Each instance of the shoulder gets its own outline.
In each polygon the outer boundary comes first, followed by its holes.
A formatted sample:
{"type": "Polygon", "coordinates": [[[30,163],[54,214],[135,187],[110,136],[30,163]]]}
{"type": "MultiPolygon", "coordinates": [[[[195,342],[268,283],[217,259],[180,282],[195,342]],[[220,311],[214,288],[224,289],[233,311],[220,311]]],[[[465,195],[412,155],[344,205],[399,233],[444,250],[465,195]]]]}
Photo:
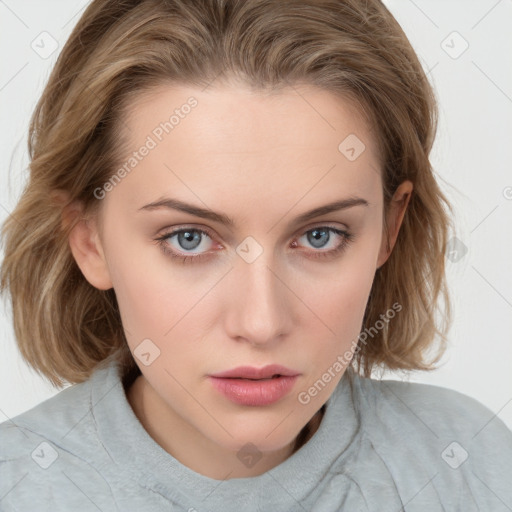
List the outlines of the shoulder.
{"type": "Polygon", "coordinates": [[[427,481],[444,503],[479,505],[481,510],[503,510],[503,503],[512,506],[512,432],[498,415],[479,401],[463,393],[439,386],[395,380],[379,380],[356,377],[354,391],[359,402],[364,435],[371,449],[388,468],[398,486],[413,481],[418,488],[427,481]]]}
{"type": "Polygon", "coordinates": [[[91,399],[90,389],[91,385],[90,379],[82,383],[72,385],[62,390],[55,395],[13,418],[0,423],[0,460],[15,457],[24,452],[28,443],[30,447],[35,439],[42,439],[60,444],[72,443],[74,436],[69,436],[72,431],[77,428],[83,431],[91,411],[90,403],[91,399]]]}
{"type": "Polygon", "coordinates": [[[440,437],[445,434],[458,434],[472,437],[492,431],[493,435],[498,435],[510,443],[512,439],[512,432],[499,417],[495,412],[477,400],[463,393],[447,388],[435,385],[405,381],[393,380],[360,379],[360,385],[375,412],[383,421],[390,422],[399,420],[402,428],[417,428],[422,424],[428,423],[440,437]]]}
{"type": "Polygon", "coordinates": [[[2,506],[17,505],[11,510],[30,510],[36,496],[40,503],[54,503],[54,496],[63,494],[60,490],[67,488],[74,497],[78,485],[83,488],[91,487],[108,494],[109,490],[98,469],[108,462],[107,455],[97,436],[91,401],[91,379],[82,383],[71,385],[50,398],[30,409],[0,424],[0,496],[2,496],[2,506]]]}

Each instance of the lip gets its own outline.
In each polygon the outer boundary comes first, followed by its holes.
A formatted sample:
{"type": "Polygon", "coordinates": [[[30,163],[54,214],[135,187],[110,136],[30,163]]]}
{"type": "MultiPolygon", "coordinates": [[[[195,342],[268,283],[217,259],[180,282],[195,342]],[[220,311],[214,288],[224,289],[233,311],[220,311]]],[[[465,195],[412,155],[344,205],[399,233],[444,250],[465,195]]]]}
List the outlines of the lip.
{"type": "Polygon", "coordinates": [[[284,366],[276,364],[271,364],[260,368],[248,366],[242,366],[229,370],[210,375],[210,377],[219,378],[257,379],[265,379],[273,377],[274,375],[278,375],[287,377],[291,377],[299,375],[299,372],[290,369],[284,366]]]}
{"type": "Polygon", "coordinates": [[[275,364],[271,364],[260,368],[245,366],[238,367],[230,370],[210,375],[209,378],[214,388],[220,392],[231,401],[240,405],[259,406],[269,405],[278,401],[288,394],[292,389],[300,373],[283,366],[275,364]]]}
{"type": "Polygon", "coordinates": [[[292,389],[299,375],[294,376],[282,376],[275,378],[255,380],[249,380],[238,378],[215,377],[211,376],[209,378],[214,388],[220,392],[227,398],[238,405],[261,406],[269,405],[278,401],[287,395],[292,389]]]}

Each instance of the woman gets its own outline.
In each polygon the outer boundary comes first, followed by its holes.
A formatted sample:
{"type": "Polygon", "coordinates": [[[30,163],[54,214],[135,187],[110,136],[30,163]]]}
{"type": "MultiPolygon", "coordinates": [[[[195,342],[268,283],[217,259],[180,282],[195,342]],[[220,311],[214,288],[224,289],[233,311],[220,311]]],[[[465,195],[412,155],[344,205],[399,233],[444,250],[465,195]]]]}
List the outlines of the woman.
{"type": "Polygon", "coordinates": [[[1,426],[0,465],[2,508],[8,510],[31,510],[35,499],[53,509],[104,510],[315,510],[504,510],[512,505],[512,432],[482,404],[462,394],[433,386],[371,379],[372,369],[431,370],[442,355],[451,314],[443,266],[450,224],[449,205],[436,182],[428,159],[437,126],[434,94],[403,31],[380,1],[205,0],[196,2],[146,0],[117,2],[92,1],[65,45],[33,117],[30,136],[31,180],[3,231],[6,243],[0,283],[11,295],[16,336],[23,358],[55,385],[76,384],[1,426]],[[444,298],[443,325],[435,324],[439,298],[444,298]],[[431,361],[425,355],[437,336],[440,342],[431,361]]]}

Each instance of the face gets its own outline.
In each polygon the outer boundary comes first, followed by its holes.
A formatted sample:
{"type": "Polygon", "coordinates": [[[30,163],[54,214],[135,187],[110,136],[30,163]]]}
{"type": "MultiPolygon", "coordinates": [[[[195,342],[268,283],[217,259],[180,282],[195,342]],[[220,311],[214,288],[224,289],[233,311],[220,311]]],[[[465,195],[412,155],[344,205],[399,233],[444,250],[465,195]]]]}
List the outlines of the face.
{"type": "Polygon", "coordinates": [[[96,264],[80,261],[85,275],[94,286],[115,290],[128,343],[135,360],[174,427],[233,451],[251,442],[262,451],[277,450],[289,444],[333,392],[353,354],[376,269],[384,263],[383,197],[377,150],[368,128],[349,103],[314,87],[291,88],[269,96],[240,87],[226,86],[203,90],[175,85],[157,89],[132,104],[125,122],[131,150],[125,155],[126,171],[96,194],[101,198],[99,254],[96,264]],[[296,374],[284,396],[263,394],[265,403],[242,403],[218,390],[211,375],[242,366],[261,367],[279,363],[296,374]],[[165,125],[176,108],[178,112],[170,125],[165,125]]]}

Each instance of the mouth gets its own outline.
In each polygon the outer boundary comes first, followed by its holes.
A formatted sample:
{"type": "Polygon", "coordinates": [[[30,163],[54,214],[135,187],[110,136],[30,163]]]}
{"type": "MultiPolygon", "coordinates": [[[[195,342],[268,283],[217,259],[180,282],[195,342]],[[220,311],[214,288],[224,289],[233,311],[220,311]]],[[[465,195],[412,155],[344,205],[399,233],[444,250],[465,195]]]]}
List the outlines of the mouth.
{"type": "Polygon", "coordinates": [[[248,381],[263,381],[275,379],[281,377],[281,375],[280,374],[276,374],[270,377],[257,379],[256,378],[236,377],[223,377],[229,379],[234,379],[248,381]]]}
{"type": "Polygon", "coordinates": [[[268,406],[279,401],[287,396],[293,389],[298,378],[298,375],[287,376],[280,374],[274,374],[264,378],[257,378],[234,376],[228,377],[210,376],[210,381],[214,388],[229,400],[239,405],[258,407],[268,406]]]}

